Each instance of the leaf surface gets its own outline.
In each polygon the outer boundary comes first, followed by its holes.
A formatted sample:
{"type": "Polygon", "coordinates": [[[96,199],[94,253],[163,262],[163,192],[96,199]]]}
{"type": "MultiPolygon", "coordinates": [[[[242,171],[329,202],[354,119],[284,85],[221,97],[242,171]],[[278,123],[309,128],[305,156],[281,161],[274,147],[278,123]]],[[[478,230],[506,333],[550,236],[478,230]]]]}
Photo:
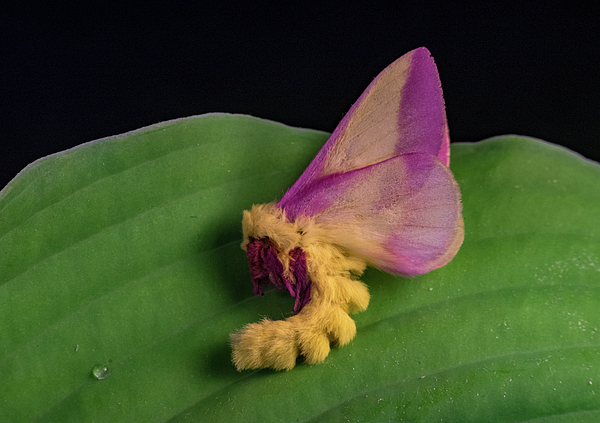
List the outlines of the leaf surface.
{"type": "Polygon", "coordinates": [[[289,372],[259,371],[237,373],[230,362],[229,333],[264,316],[279,319],[291,314],[294,299],[272,289],[263,297],[253,296],[245,255],[241,249],[241,212],[253,204],[276,200],[294,182],[327,138],[327,133],[293,128],[247,116],[212,114],[162,123],[126,134],[91,142],[32,163],[0,192],[0,406],[0,420],[49,422],[310,421],[413,421],[476,422],[515,421],[564,422],[600,420],[600,166],[562,148],[531,138],[504,136],[476,143],[453,144],[451,167],[462,189],[466,240],[454,260],[445,267],[415,279],[401,279],[370,268],[364,276],[373,296],[368,310],[354,316],[359,333],[350,345],[333,350],[323,365],[300,365],[289,372]],[[95,365],[107,366],[111,375],[99,381],[91,374],[95,365]]]}

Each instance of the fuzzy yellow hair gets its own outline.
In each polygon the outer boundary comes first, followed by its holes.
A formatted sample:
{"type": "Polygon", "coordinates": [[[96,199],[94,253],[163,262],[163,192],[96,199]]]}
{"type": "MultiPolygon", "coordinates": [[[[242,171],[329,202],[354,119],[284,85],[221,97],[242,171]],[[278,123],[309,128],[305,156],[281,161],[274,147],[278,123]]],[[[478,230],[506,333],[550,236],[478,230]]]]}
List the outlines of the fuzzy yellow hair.
{"type": "Polygon", "coordinates": [[[349,315],[367,309],[370,297],[367,286],[355,278],[363,273],[367,264],[365,259],[334,243],[325,228],[315,222],[311,217],[300,216],[293,222],[288,221],[283,210],[276,207],[275,203],[254,205],[250,211],[243,211],[243,228],[244,238],[241,246],[245,251],[251,238],[260,239],[268,238],[276,247],[286,275],[290,274],[290,252],[299,247],[306,256],[307,272],[312,282],[310,300],[298,314],[281,321],[264,320],[258,323],[249,324],[231,336],[233,362],[238,370],[265,368],[269,367],[278,370],[288,370],[294,367],[298,356],[302,355],[308,364],[322,363],[330,351],[330,344],[342,346],[349,343],[356,334],[356,325],[349,315]]]}

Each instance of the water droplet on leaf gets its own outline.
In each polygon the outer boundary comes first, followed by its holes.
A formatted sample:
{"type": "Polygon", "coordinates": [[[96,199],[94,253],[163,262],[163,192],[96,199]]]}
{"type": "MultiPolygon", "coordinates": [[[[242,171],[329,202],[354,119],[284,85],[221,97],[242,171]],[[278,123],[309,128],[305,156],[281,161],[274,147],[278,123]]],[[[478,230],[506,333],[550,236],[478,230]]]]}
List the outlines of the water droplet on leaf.
{"type": "Polygon", "coordinates": [[[96,365],[92,370],[92,372],[93,376],[100,380],[104,379],[110,376],[110,371],[108,367],[104,365],[96,365]]]}

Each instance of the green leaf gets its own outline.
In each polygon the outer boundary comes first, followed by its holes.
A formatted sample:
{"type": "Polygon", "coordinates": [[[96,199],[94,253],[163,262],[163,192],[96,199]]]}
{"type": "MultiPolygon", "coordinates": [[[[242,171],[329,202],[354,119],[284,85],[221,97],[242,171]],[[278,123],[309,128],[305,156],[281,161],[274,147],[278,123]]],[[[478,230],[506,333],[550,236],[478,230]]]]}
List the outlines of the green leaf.
{"type": "Polygon", "coordinates": [[[322,365],[299,365],[290,372],[252,371],[238,373],[231,364],[228,334],[266,315],[276,319],[290,315],[294,299],[272,289],[263,297],[253,296],[245,255],[241,249],[241,212],[253,204],[276,200],[296,179],[327,138],[326,133],[298,129],[246,116],[215,114],[167,122],[133,132],[88,143],[32,163],[0,193],[0,421],[77,422],[413,421],[476,422],[512,421],[561,422],[599,421],[600,409],[600,166],[559,147],[529,138],[506,136],[470,144],[452,144],[452,168],[462,189],[466,232],[464,245],[450,265],[410,281],[371,269],[363,276],[373,295],[369,309],[355,316],[359,333],[350,345],[334,349],[322,365]]]}

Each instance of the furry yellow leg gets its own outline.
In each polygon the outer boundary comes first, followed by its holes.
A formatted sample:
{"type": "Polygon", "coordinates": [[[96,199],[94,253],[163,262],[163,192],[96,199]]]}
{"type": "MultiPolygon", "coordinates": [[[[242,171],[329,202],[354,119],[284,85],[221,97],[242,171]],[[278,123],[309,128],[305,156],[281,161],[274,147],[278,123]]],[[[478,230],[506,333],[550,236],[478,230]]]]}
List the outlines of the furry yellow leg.
{"type": "Polygon", "coordinates": [[[264,368],[269,367],[279,370],[288,370],[294,367],[299,353],[296,339],[297,335],[292,323],[287,320],[281,321],[274,321],[266,319],[261,322],[247,325],[237,333],[231,335],[231,341],[233,348],[232,358],[237,370],[264,368]]]}
{"type": "Polygon", "coordinates": [[[355,322],[347,315],[366,309],[370,298],[367,287],[361,282],[342,276],[327,276],[314,281],[310,302],[296,315],[282,321],[274,321],[266,319],[261,322],[247,325],[237,333],[231,335],[231,342],[233,349],[233,362],[238,370],[265,368],[269,367],[278,370],[288,370],[294,367],[298,355],[303,355],[308,364],[321,363],[330,352],[330,342],[341,346],[350,342],[356,334],[355,322]]]}

